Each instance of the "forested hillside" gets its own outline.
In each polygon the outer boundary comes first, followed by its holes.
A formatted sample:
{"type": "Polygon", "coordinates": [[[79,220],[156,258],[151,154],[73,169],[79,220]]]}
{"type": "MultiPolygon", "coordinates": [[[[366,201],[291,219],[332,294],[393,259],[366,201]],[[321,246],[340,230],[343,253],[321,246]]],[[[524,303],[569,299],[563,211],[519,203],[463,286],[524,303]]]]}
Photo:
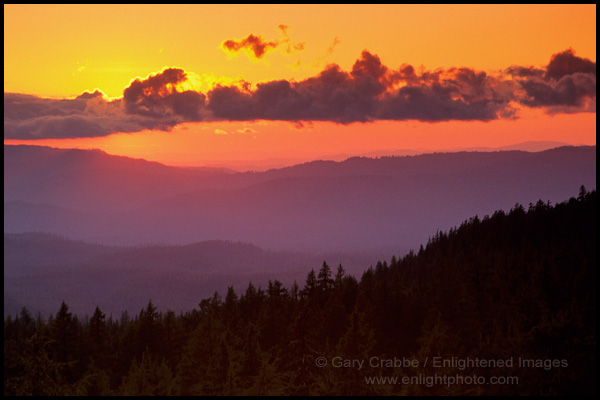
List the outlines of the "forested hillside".
{"type": "Polygon", "coordinates": [[[4,395],[101,394],[261,395],[442,394],[532,395],[595,394],[596,386],[596,191],[588,192],[582,187],[578,197],[556,205],[541,201],[525,207],[517,204],[507,213],[499,211],[490,216],[474,217],[448,232],[437,232],[422,249],[369,268],[359,279],[345,274],[343,267],[324,264],[309,272],[305,282],[287,288],[277,281],[270,281],[266,288],[249,287],[237,293],[233,288],[200,301],[198,308],[179,314],[158,311],[152,301],[136,315],[124,314],[116,320],[97,309],[92,316],[73,316],[67,304],[57,305],[57,314],[45,321],[26,310],[4,321],[4,395]]]}

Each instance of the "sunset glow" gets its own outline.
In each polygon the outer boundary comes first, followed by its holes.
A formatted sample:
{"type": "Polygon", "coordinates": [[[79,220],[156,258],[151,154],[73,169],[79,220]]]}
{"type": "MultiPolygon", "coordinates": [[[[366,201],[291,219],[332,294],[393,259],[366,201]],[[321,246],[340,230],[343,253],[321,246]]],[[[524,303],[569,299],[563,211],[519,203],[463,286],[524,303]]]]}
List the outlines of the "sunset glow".
{"type": "MultiPolygon", "coordinates": [[[[388,154],[412,149],[421,152],[461,150],[468,147],[499,147],[530,141],[546,141],[593,145],[595,141],[596,118],[594,114],[548,116],[533,112],[527,117],[515,121],[423,123],[386,121],[346,126],[332,123],[317,122],[301,128],[289,123],[262,121],[238,123],[232,122],[188,123],[175,127],[171,132],[153,131],[144,131],[137,133],[118,133],[99,138],[55,139],[36,140],[35,144],[59,148],[100,149],[110,154],[141,158],[170,165],[183,166],[207,165],[218,166],[227,166],[234,169],[261,169],[292,164],[320,158],[340,161],[352,155],[365,155],[388,154]],[[314,149],[317,142],[320,148],[314,149]]],[[[5,144],[31,144],[33,141],[5,140],[5,144]]]]}
{"type": "Polygon", "coordinates": [[[89,5],[4,5],[4,37],[5,144],[29,143],[56,147],[99,148],[111,154],[139,157],[171,165],[223,165],[232,167],[282,165],[319,158],[339,159],[351,155],[411,150],[433,151],[505,146],[534,140],[591,145],[596,144],[595,111],[596,5],[436,5],[361,5],[187,5],[183,6],[89,5]],[[27,122],[7,109],[7,93],[37,96],[10,101],[21,110],[25,101],[70,99],[78,104],[83,115],[49,125],[50,114],[27,122]],[[551,79],[545,69],[556,54],[564,54],[586,71],[593,67],[593,82],[576,80],[581,96],[571,103],[560,85],[561,74],[551,79]],[[341,88],[344,98],[325,91],[309,101],[331,107],[331,111],[315,108],[300,109],[303,100],[284,109],[289,101],[328,87],[334,79],[351,79],[341,88]],[[435,96],[437,84],[457,91],[437,106],[430,97],[422,103],[440,110],[411,112],[416,96],[435,96]],[[363,116],[353,113],[352,96],[367,94],[376,109],[363,116]],[[541,84],[556,90],[554,97],[540,98],[541,84]],[[537,73],[535,82],[516,67],[537,73]],[[381,88],[368,88],[371,73],[381,88]],[[274,96],[272,105],[265,96],[274,96]],[[21,136],[24,128],[31,136],[21,136]],[[253,113],[249,107],[262,107],[253,113]]]}

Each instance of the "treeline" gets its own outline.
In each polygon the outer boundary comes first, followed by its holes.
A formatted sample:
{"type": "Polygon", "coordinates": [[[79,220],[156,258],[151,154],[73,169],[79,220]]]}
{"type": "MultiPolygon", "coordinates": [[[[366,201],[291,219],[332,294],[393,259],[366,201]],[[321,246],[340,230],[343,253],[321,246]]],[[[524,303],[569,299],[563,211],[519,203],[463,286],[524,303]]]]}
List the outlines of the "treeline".
{"type": "Polygon", "coordinates": [[[198,308],[185,313],[159,312],[152,301],[136,316],[107,317],[98,307],[93,315],[81,319],[71,313],[64,301],[56,314],[47,320],[33,317],[27,309],[4,320],[4,395],[334,395],[451,394],[524,395],[595,394],[596,388],[596,191],[588,192],[582,187],[578,197],[554,206],[540,201],[527,209],[518,204],[507,213],[500,211],[481,219],[474,217],[448,232],[439,232],[417,251],[366,270],[359,281],[346,273],[341,265],[333,269],[326,263],[309,273],[304,283],[287,288],[273,280],[263,289],[250,284],[240,293],[230,287],[224,297],[217,294],[200,302],[198,308]],[[433,360],[448,360],[443,366],[433,360]],[[473,366],[475,360],[488,362],[473,366]]]}

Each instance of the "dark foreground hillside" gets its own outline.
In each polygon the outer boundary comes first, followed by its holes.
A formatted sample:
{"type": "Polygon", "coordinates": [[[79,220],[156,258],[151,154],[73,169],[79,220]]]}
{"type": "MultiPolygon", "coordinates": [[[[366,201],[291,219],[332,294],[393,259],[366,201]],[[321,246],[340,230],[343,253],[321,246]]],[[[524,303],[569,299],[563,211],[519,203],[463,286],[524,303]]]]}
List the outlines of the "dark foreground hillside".
{"type": "Polygon", "coordinates": [[[159,313],[151,301],[138,315],[109,318],[99,309],[90,317],[73,316],[66,304],[57,305],[58,312],[47,321],[31,316],[27,310],[4,321],[4,395],[81,394],[172,394],[195,395],[234,394],[258,395],[377,394],[525,395],[596,394],[596,192],[587,193],[583,188],[578,197],[557,205],[541,202],[480,218],[475,217],[447,233],[437,233],[423,249],[367,270],[359,280],[344,274],[343,267],[331,268],[326,264],[308,274],[304,285],[285,288],[277,281],[271,281],[265,291],[250,285],[240,294],[230,288],[226,294],[202,300],[197,308],[179,316],[172,312],[159,313]]]}

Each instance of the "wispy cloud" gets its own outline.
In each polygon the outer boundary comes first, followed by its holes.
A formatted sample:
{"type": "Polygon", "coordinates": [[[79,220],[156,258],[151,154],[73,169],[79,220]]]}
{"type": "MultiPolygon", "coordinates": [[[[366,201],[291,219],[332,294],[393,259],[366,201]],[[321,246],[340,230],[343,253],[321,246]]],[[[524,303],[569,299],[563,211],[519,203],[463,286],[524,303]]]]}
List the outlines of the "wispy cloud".
{"type": "Polygon", "coordinates": [[[267,41],[261,36],[257,36],[253,34],[249,34],[246,38],[238,41],[231,39],[223,42],[223,48],[231,52],[237,52],[243,49],[247,49],[251,51],[256,58],[262,58],[269,48],[275,48],[279,45],[277,41],[267,41]]]}
{"type": "Polygon", "coordinates": [[[246,127],[242,129],[237,129],[236,131],[237,133],[250,134],[256,133],[257,131],[251,128],[248,128],[246,127]]]}
{"type": "Polygon", "coordinates": [[[249,55],[253,55],[255,58],[259,59],[263,58],[268,51],[280,47],[282,48],[284,52],[290,54],[304,49],[304,43],[300,42],[296,43],[291,40],[288,33],[289,27],[286,25],[280,24],[277,28],[281,31],[283,38],[281,39],[267,40],[261,35],[250,34],[246,37],[242,39],[228,39],[222,43],[222,48],[226,51],[232,53],[236,53],[242,50],[246,50],[249,55]]]}
{"type": "Polygon", "coordinates": [[[333,53],[335,49],[341,42],[338,37],[335,37],[333,42],[332,43],[327,49],[325,53],[312,62],[313,67],[317,68],[321,67],[329,56],[333,53]]]}
{"type": "MultiPolygon", "coordinates": [[[[77,66],[76,72],[79,73],[80,73],[87,69],[87,67],[91,64],[89,60],[86,60],[85,63],[83,63],[77,62],[78,68],[77,66]]],[[[77,74],[75,72],[74,71],[73,75],[77,74]]]]}

